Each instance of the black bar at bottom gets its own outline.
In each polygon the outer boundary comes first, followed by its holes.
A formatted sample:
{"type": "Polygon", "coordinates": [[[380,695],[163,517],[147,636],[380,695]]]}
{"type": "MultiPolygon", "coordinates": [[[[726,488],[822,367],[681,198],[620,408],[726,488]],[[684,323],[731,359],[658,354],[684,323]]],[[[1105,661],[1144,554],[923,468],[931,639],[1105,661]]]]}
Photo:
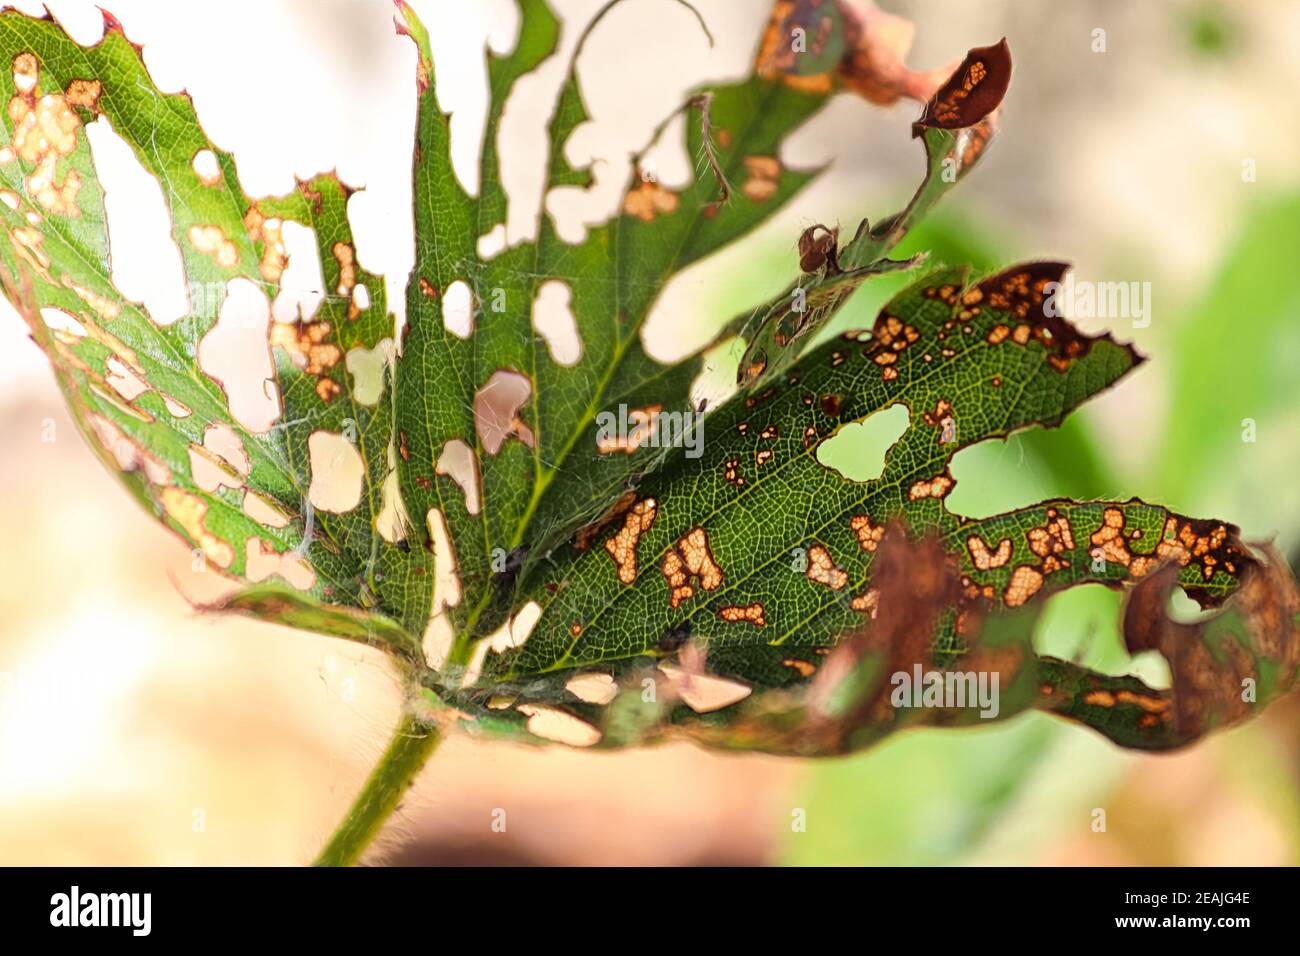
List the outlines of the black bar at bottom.
{"type": "Polygon", "coordinates": [[[346,871],[271,869],[32,869],[0,869],[0,916],[6,939],[25,939],[29,934],[126,941],[149,939],[343,945],[353,940],[374,946],[388,939],[432,946],[462,935],[485,946],[538,944],[549,935],[604,932],[606,942],[649,931],[666,946],[675,926],[695,942],[713,926],[730,944],[747,935],[769,933],[777,923],[798,933],[832,929],[878,943],[881,939],[973,941],[972,932],[1045,941],[1139,938],[1181,940],[1192,934],[1227,943],[1258,930],[1286,933],[1295,920],[1293,869],[882,869],[858,870],[775,869],[589,870],[542,871],[529,869],[422,870],[363,868],[346,871]]]}

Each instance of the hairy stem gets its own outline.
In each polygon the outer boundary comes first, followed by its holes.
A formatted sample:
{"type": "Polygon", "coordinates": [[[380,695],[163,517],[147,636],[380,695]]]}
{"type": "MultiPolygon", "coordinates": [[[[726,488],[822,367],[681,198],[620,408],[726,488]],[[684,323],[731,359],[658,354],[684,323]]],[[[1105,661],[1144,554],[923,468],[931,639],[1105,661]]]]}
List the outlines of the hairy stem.
{"type": "Polygon", "coordinates": [[[314,866],[349,866],[355,864],[382,828],[440,741],[442,734],[440,730],[423,722],[414,714],[406,711],[394,732],[392,739],[347,814],[315,861],[314,866]]]}

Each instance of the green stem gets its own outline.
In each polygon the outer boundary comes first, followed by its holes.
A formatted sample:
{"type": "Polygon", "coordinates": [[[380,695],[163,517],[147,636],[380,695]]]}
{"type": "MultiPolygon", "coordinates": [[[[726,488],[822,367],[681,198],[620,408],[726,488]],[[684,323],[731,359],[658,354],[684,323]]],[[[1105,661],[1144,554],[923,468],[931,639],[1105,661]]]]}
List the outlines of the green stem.
{"type": "Polygon", "coordinates": [[[441,731],[408,712],[403,716],[388,746],[343,820],[315,861],[314,866],[349,866],[355,864],[379,832],[441,740],[441,731]]]}

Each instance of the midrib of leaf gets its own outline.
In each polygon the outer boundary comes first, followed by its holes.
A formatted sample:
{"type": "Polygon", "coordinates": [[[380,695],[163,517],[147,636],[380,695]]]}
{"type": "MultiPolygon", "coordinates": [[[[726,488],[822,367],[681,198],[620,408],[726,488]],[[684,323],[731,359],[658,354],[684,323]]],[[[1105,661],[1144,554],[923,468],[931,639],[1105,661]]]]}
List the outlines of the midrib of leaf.
{"type": "MultiPolygon", "coordinates": [[[[620,335],[619,312],[623,295],[623,247],[622,236],[624,217],[621,207],[611,224],[614,252],[614,306],[611,315],[616,345],[615,355],[600,378],[598,386],[582,417],[575,425],[551,467],[538,475],[529,505],[517,526],[513,541],[514,547],[522,543],[528,524],[540,503],[544,493],[570,452],[587,431],[598,409],[606,403],[605,389],[619,370],[623,359],[636,338],[667,283],[659,282],[656,294],[647,304],[645,311],[632,323],[628,334],[620,335]]],[[[702,215],[697,210],[676,249],[665,274],[675,274],[680,267],[682,252],[695,238],[702,215]]],[[[736,142],[724,165],[729,180],[737,167],[735,159],[744,155],[743,147],[752,137],[752,124],[736,142]]],[[[656,375],[641,379],[632,387],[637,388],[672,370],[672,364],[656,362],[656,375]]],[[[767,105],[776,86],[766,83],[762,104],[767,105]]],[[[542,242],[538,239],[534,270],[540,267],[540,253],[542,242]]],[[[539,216],[545,215],[545,190],[539,216]]],[[[531,286],[535,295],[537,282],[535,277],[531,286]]],[[[690,188],[699,188],[698,179],[690,188]]],[[[538,440],[535,450],[542,444],[538,440]]],[[[684,360],[691,361],[693,354],[684,360]]],[[[534,357],[538,348],[534,345],[534,357]]]]}
{"type": "MultiPolygon", "coordinates": [[[[657,290],[642,312],[621,335],[619,315],[623,298],[624,264],[622,235],[624,218],[621,203],[611,222],[601,228],[609,228],[614,252],[612,262],[614,354],[603,371],[583,414],[548,468],[541,457],[543,420],[540,414],[536,415],[533,453],[535,476],[533,491],[510,540],[512,549],[522,544],[533,518],[545,497],[545,493],[571,452],[586,433],[597,412],[608,400],[605,391],[622,366],[622,361],[638,336],[665,284],[656,278],[657,290]]],[[[461,635],[456,638],[450,660],[461,663],[468,659],[469,649],[475,640],[484,636],[475,634],[475,625],[494,598],[491,589],[485,589],[466,619],[461,635]]],[[[746,146],[779,85],[765,82],[755,120],[734,143],[722,167],[729,180],[738,169],[746,146]]],[[[543,187],[536,218],[542,229],[534,243],[533,267],[528,285],[530,305],[535,299],[547,234],[542,222],[548,188],[543,187]]],[[[680,267],[683,252],[698,234],[702,213],[697,209],[676,247],[664,275],[673,275],[680,267]]],[[[530,351],[534,406],[539,406],[537,391],[537,358],[546,343],[534,339],[530,351]]],[[[655,362],[656,373],[629,386],[636,389],[673,370],[672,364],[655,362]]],[[[486,494],[482,506],[485,554],[489,549],[486,494]]],[[[577,83],[575,54],[565,85],[577,83]]],[[[693,190],[702,188],[707,179],[696,179],[688,188],[693,190]]],[[[551,163],[548,150],[546,183],[549,187],[551,163]]],[[[476,449],[482,451],[481,440],[475,428],[476,449]]],[[[697,352],[684,361],[690,361],[701,353],[697,352]]]]}

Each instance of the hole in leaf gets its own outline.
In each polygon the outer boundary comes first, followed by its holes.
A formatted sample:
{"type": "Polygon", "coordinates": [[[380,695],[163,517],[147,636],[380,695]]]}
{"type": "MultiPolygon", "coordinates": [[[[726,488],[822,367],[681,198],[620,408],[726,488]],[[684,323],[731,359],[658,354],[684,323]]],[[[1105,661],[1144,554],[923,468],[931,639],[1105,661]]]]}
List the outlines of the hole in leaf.
{"type": "Polygon", "coordinates": [[[736,371],[745,348],[744,340],[738,337],[731,337],[708,349],[703,353],[701,372],[692,383],[690,391],[691,407],[698,408],[701,402],[705,402],[707,409],[717,408],[731,398],[738,390],[736,371]]]}
{"type": "Polygon", "coordinates": [[[192,168],[202,184],[206,186],[212,186],[220,182],[222,175],[218,158],[212,150],[204,148],[196,152],[192,160],[192,168]]]}
{"type": "Polygon", "coordinates": [[[542,607],[535,601],[530,601],[495,631],[480,641],[476,648],[462,680],[462,686],[470,686],[478,680],[488,652],[501,653],[524,645],[542,614],[542,607]]]}
{"type": "Polygon", "coordinates": [[[189,416],[193,412],[190,408],[166,393],[158,392],[168,412],[176,418],[184,418],[189,416]]]}
{"type": "Polygon", "coordinates": [[[460,487],[464,493],[466,511],[472,515],[478,515],[481,505],[481,481],[477,458],[473,450],[461,439],[452,439],[445,444],[443,450],[436,463],[436,474],[450,476],[460,487]]]}
{"type": "Polygon", "coordinates": [[[273,576],[278,576],[295,588],[306,591],[312,588],[316,579],[315,572],[298,553],[292,550],[283,554],[277,551],[271,543],[251,536],[246,542],[245,565],[245,577],[252,582],[258,582],[273,576]]]}
{"type": "Polygon", "coordinates": [[[659,669],[668,679],[673,692],[693,710],[699,713],[708,713],[732,705],[752,694],[752,687],[735,681],[713,675],[692,673],[678,665],[664,661],[659,664],[659,669]]]}
{"type": "Polygon", "coordinates": [[[205,428],[203,445],[221,457],[243,477],[247,477],[250,469],[250,461],[242,442],[231,427],[223,423],[214,423],[205,428]]]}
{"type": "Polygon", "coordinates": [[[442,305],[444,324],[448,331],[462,339],[466,339],[472,334],[474,327],[473,304],[473,296],[469,287],[463,280],[455,280],[448,287],[443,298],[442,305]]]}
{"type": "Polygon", "coordinates": [[[580,359],[582,348],[575,318],[571,308],[571,290],[567,283],[559,280],[548,280],[540,286],[532,311],[533,328],[545,339],[552,359],[559,365],[572,366],[580,359]]]}
{"type": "Polygon", "coordinates": [[[520,373],[506,370],[497,370],[476,393],[474,403],[476,422],[480,443],[489,454],[497,454],[507,439],[514,436],[531,448],[534,443],[532,431],[517,415],[531,394],[531,382],[520,373]]]}
{"type": "Polygon", "coordinates": [[[505,224],[499,223],[492,230],[477,239],[477,252],[480,259],[486,261],[496,256],[507,247],[507,234],[505,224]]]}
{"type": "Polygon", "coordinates": [[[191,475],[196,485],[203,491],[215,492],[224,486],[234,489],[242,487],[249,472],[250,462],[242,442],[232,429],[224,423],[214,423],[205,428],[202,446],[190,445],[191,475]]]}
{"type": "Polygon", "coordinates": [[[406,539],[410,525],[409,517],[400,490],[400,477],[397,471],[397,453],[391,442],[387,454],[387,461],[389,472],[384,481],[381,493],[381,510],[376,519],[376,529],[384,540],[392,543],[406,539]]]}
{"type": "Polygon", "coordinates": [[[279,506],[260,494],[246,489],[242,503],[242,509],[245,514],[259,523],[269,528],[278,529],[288,525],[290,518],[279,506]]]}
{"type": "Polygon", "coordinates": [[[435,561],[435,585],[432,612],[436,615],[446,608],[458,606],[461,599],[461,589],[458,566],[452,541],[445,517],[439,509],[429,509],[426,518],[428,530],[433,542],[435,561]]]}
{"type": "Polygon", "coordinates": [[[618,685],[610,674],[598,673],[587,673],[578,675],[570,679],[565,686],[568,691],[579,699],[587,703],[602,705],[611,702],[618,693],[618,685]]]}
{"type": "Polygon", "coordinates": [[[341,434],[318,429],[307,439],[310,458],[311,480],[308,493],[309,500],[316,509],[334,513],[343,513],[351,510],[359,504],[363,489],[365,466],[360,454],[352,443],[341,434]]]}
{"type": "Polygon", "coordinates": [[[908,410],[903,404],[895,404],[873,413],[863,420],[845,425],[834,435],[818,446],[817,457],[819,463],[835,470],[848,480],[861,482],[875,480],[883,473],[886,455],[907,430],[911,419],[908,410]]]}
{"type": "Polygon", "coordinates": [[[180,251],[172,235],[170,214],[159,182],[141,163],[132,149],[112,127],[106,118],[101,117],[85,127],[96,171],[104,192],[104,203],[111,254],[111,280],[124,297],[141,303],[153,321],[162,326],[170,325],[190,312],[186,278],[180,251]]]}
{"type": "Polygon", "coordinates": [[[163,487],[160,497],[166,513],[179,524],[191,540],[197,543],[209,561],[221,568],[228,568],[233,562],[235,553],[230,544],[212,534],[204,525],[209,504],[200,497],[173,486],[163,487]]]}
{"type": "Polygon", "coordinates": [[[346,368],[353,377],[352,398],[360,404],[373,407],[380,401],[388,374],[388,369],[393,356],[393,340],[388,337],[379,341],[373,349],[357,347],[348,352],[346,358],[346,368]]]}
{"type": "Polygon", "coordinates": [[[317,247],[317,238],[314,230],[292,221],[283,221],[279,227],[279,240],[286,252],[288,263],[279,277],[280,286],[272,307],[272,317],[279,322],[311,321],[324,299],[324,282],[317,247]]]}
{"type": "Polygon", "coordinates": [[[40,313],[48,328],[56,332],[79,339],[85,337],[87,333],[85,326],[80,321],[64,310],[52,307],[41,308],[40,313]]]}
{"type": "Polygon", "coordinates": [[[454,639],[454,630],[446,614],[436,614],[428,621],[422,640],[422,649],[427,665],[437,671],[442,671],[445,667],[454,639]]]}
{"type": "Polygon", "coordinates": [[[588,722],[557,708],[546,705],[534,704],[522,704],[517,707],[518,711],[528,717],[527,730],[534,736],[575,747],[587,747],[598,743],[602,736],[600,731],[588,722]]]}
{"type": "Polygon", "coordinates": [[[107,374],[105,379],[114,390],[127,402],[132,402],[141,394],[150,390],[150,384],[138,375],[115,356],[110,356],[106,361],[107,374]]]}
{"type": "Polygon", "coordinates": [[[263,291],[249,279],[237,278],[228,283],[227,292],[216,323],[200,342],[198,352],[200,368],[221,385],[227,397],[232,416],[251,433],[268,431],[281,412],[278,392],[274,381],[268,339],[269,304],[263,291]]]}
{"type": "Polygon", "coordinates": [[[171,481],[171,472],[164,464],[129,437],[114,423],[100,415],[90,412],[87,417],[92,428],[104,448],[113,456],[121,470],[127,472],[142,470],[147,478],[154,484],[161,485],[171,481]]]}

